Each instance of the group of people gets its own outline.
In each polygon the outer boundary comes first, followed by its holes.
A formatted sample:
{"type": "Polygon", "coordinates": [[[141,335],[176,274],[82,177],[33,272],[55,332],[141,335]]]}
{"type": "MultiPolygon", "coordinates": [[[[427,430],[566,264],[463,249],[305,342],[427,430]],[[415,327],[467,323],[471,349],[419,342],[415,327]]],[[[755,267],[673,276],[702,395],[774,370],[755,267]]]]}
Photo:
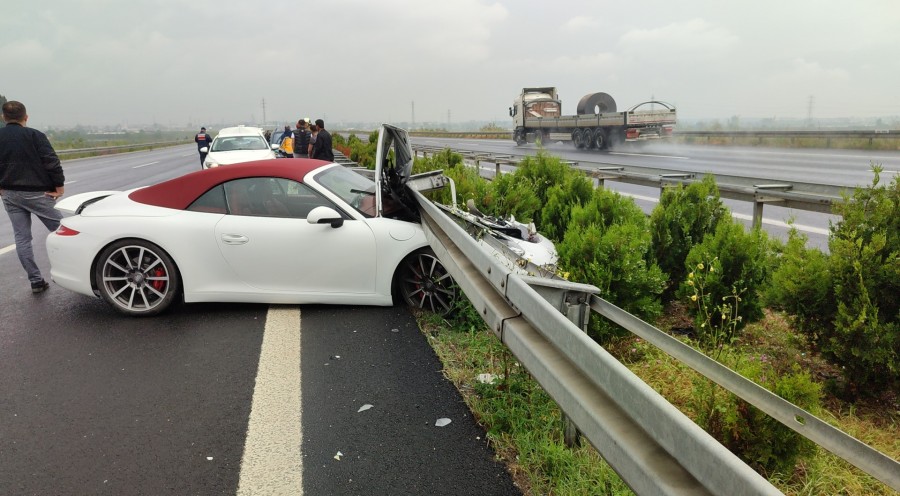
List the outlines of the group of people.
{"type": "Polygon", "coordinates": [[[291,144],[292,156],[295,158],[310,158],[330,161],[334,161],[334,155],[332,149],[332,138],[329,132],[325,129],[325,125],[323,119],[318,119],[312,124],[308,118],[304,118],[297,121],[295,130],[291,131],[289,126],[285,126],[285,130],[281,140],[291,139],[291,144]]]}
{"type": "Polygon", "coordinates": [[[62,215],[55,207],[56,200],[64,194],[65,179],[60,160],[45,134],[39,131],[26,127],[28,116],[24,105],[17,101],[8,101],[2,105],[2,120],[6,123],[0,130],[0,196],[13,228],[17,254],[30,282],[32,293],[41,293],[49,288],[49,283],[43,278],[35,260],[32,245],[32,214],[52,232],[59,228],[62,215]]]}
{"type": "MultiPolygon", "coordinates": [[[[296,158],[310,158],[334,162],[332,138],[330,134],[325,128],[325,124],[322,119],[318,119],[311,123],[309,118],[304,118],[297,121],[295,130],[291,130],[289,126],[285,126],[284,133],[280,136],[278,144],[283,153],[296,158]]],[[[203,149],[208,150],[213,138],[206,132],[206,127],[201,127],[200,132],[194,137],[200,154],[200,160],[202,165],[206,155],[203,149]]],[[[267,130],[265,134],[267,140],[271,138],[271,133],[267,130]]]]}

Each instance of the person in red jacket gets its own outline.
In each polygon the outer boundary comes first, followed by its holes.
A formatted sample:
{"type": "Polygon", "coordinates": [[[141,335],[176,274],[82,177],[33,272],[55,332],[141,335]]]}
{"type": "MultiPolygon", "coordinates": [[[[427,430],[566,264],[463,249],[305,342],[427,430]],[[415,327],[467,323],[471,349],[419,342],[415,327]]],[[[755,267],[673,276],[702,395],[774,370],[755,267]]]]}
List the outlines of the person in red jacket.
{"type": "Polygon", "coordinates": [[[59,227],[62,213],[55,209],[55,200],[63,195],[65,178],[59,158],[46,136],[42,132],[26,127],[28,116],[24,105],[17,101],[8,101],[2,105],[2,118],[6,125],[0,129],[0,196],[13,228],[17,255],[28,276],[33,294],[41,293],[50,287],[43,278],[35,260],[32,245],[32,215],[36,216],[51,232],[59,227]]]}

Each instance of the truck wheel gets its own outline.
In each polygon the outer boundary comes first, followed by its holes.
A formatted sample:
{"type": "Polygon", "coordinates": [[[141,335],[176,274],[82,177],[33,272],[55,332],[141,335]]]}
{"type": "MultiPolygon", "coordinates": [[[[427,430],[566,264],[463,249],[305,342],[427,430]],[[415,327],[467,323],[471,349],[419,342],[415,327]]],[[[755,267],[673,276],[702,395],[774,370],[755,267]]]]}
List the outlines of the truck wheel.
{"type": "Polygon", "coordinates": [[[579,149],[583,149],[585,146],[584,136],[581,129],[577,129],[572,132],[572,138],[575,148],[579,149]]]}
{"type": "Polygon", "coordinates": [[[598,128],[593,131],[592,137],[592,143],[593,147],[599,150],[605,150],[608,146],[608,142],[606,132],[602,128],[598,128]]]}
{"type": "Polygon", "coordinates": [[[517,146],[519,146],[524,145],[526,141],[525,138],[525,133],[524,129],[519,128],[521,129],[516,129],[515,133],[514,134],[514,139],[515,141],[517,146]]]}
{"type": "Polygon", "coordinates": [[[593,129],[587,128],[582,130],[584,145],[584,149],[594,149],[594,138],[593,129]]]}

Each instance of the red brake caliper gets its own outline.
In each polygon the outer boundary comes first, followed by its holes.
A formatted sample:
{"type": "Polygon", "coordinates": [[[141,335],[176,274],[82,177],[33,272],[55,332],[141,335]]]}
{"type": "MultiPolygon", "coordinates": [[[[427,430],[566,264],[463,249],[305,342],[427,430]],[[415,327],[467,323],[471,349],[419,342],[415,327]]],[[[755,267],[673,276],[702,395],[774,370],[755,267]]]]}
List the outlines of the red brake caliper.
{"type": "MultiPolygon", "coordinates": [[[[166,281],[162,280],[153,280],[152,283],[153,288],[161,292],[165,286],[166,281]]],[[[157,267],[154,271],[154,277],[161,277],[165,275],[165,270],[161,267],[157,267]]]]}

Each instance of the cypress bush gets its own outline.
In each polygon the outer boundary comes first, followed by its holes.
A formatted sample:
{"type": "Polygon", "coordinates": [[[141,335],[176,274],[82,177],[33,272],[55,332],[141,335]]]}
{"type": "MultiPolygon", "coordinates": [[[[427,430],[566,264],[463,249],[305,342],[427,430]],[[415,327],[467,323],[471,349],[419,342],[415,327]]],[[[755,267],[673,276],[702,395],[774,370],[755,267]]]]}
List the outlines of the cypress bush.
{"type": "Polygon", "coordinates": [[[685,280],[686,273],[685,260],[692,247],[701,242],[706,235],[714,232],[719,221],[730,214],[721,201],[719,191],[712,176],[706,176],[701,182],[693,183],[686,187],[682,185],[666,188],[662,191],[659,203],[654,209],[650,217],[653,251],[656,262],[668,277],[667,289],[663,294],[663,300],[668,301],[674,298],[679,283],[685,280]]]}

